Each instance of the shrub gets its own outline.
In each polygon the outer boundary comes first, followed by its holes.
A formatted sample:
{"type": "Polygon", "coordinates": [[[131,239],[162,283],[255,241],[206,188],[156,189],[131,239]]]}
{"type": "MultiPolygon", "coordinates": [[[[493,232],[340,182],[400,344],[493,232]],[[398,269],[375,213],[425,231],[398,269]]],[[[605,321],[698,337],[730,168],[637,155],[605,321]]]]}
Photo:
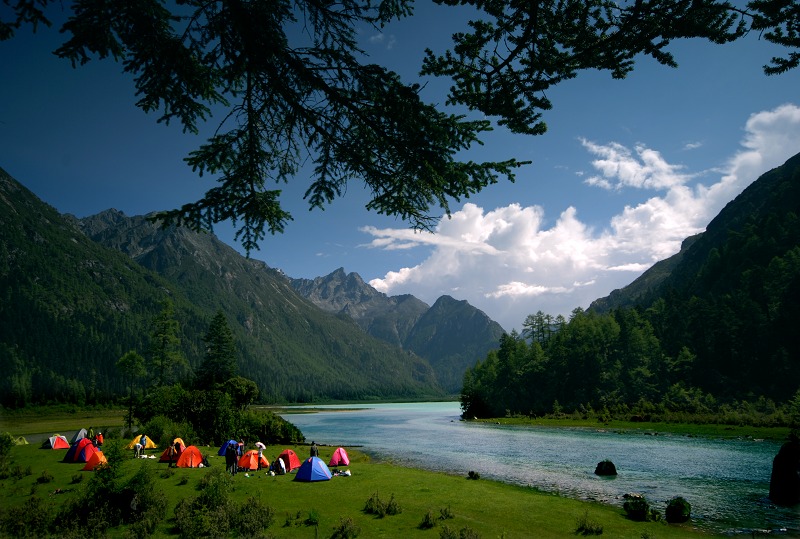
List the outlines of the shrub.
{"type": "Polygon", "coordinates": [[[48,506],[37,496],[32,496],[20,506],[12,507],[3,513],[0,522],[1,535],[5,537],[43,537],[48,536],[48,528],[52,519],[48,506]]]}
{"type": "Polygon", "coordinates": [[[480,539],[480,535],[469,527],[465,527],[461,529],[457,532],[447,526],[443,526],[440,532],[440,539],[480,539]]]}
{"type": "Polygon", "coordinates": [[[72,476],[71,480],[71,484],[78,484],[82,482],[84,475],[82,474],[76,474],[72,476]]]}
{"type": "Polygon", "coordinates": [[[387,515],[395,515],[400,514],[402,510],[392,494],[389,502],[383,502],[379,497],[377,491],[366,502],[363,511],[368,514],[373,514],[380,518],[382,518],[387,515]]]}
{"type": "Polygon", "coordinates": [[[40,484],[44,484],[52,482],[54,479],[53,475],[48,472],[47,470],[43,470],[41,474],[36,480],[36,482],[40,484]]]}
{"type": "Polygon", "coordinates": [[[678,496],[668,502],[665,513],[666,519],[668,523],[683,523],[690,519],[691,511],[691,504],[682,497],[678,496]]]}
{"type": "Polygon", "coordinates": [[[433,510],[428,510],[426,514],[424,515],[422,520],[418,526],[421,529],[429,529],[435,527],[437,524],[437,520],[434,516],[433,510]]]}
{"type": "Polygon", "coordinates": [[[15,438],[8,432],[0,433],[0,459],[8,456],[12,447],[16,444],[15,438]]]}
{"type": "Polygon", "coordinates": [[[441,508],[440,510],[440,514],[439,519],[442,520],[446,520],[455,518],[455,516],[452,512],[452,511],[449,505],[447,508],[441,508]]]}
{"type": "Polygon", "coordinates": [[[603,526],[589,518],[587,509],[582,516],[577,519],[574,532],[575,534],[587,536],[590,535],[602,535],[603,531],[603,526]]]}
{"type": "Polygon", "coordinates": [[[467,478],[472,480],[476,480],[480,479],[480,474],[477,472],[473,471],[469,471],[468,474],[467,478]]]}
{"type": "Polygon", "coordinates": [[[623,503],[623,508],[626,512],[629,518],[636,521],[646,521],[648,518],[650,510],[650,506],[645,497],[637,494],[627,495],[627,500],[623,503]]]}
{"type": "Polygon", "coordinates": [[[637,521],[657,521],[661,520],[661,513],[658,511],[651,508],[649,503],[644,496],[637,494],[626,494],[625,497],[627,498],[623,505],[623,508],[626,512],[629,519],[637,521]]]}
{"type": "Polygon", "coordinates": [[[275,513],[273,508],[264,504],[258,499],[251,496],[244,503],[241,508],[237,513],[232,526],[238,531],[240,536],[245,537],[257,537],[273,524],[275,519],[275,513]]]}
{"type": "Polygon", "coordinates": [[[338,526],[334,528],[334,532],[331,536],[331,539],[354,539],[360,534],[361,530],[350,517],[342,517],[338,526]]]}
{"type": "Polygon", "coordinates": [[[319,526],[320,516],[316,509],[312,508],[309,512],[308,516],[304,522],[306,526],[319,526]]]}

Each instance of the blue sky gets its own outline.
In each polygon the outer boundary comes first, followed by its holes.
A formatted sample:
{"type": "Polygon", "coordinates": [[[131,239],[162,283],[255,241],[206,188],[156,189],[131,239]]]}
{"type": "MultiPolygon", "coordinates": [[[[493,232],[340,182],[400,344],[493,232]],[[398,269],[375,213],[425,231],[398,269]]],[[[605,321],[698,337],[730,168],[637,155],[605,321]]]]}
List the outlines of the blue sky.
{"type": "MultiPolygon", "coordinates": [[[[676,253],[683,238],[703,230],[710,220],[755,178],[800,151],[800,71],[767,78],[760,67],[781,51],[753,35],[724,47],[694,40],[670,46],[680,67],[674,70],[642,58],[629,78],[616,82],[607,73],[587,72],[547,93],[554,107],[544,115],[550,131],[539,137],[513,136],[499,129],[487,137],[484,145],[468,152],[471,159],[519,158],[533,162],[518,172],[516,183],[502,182],[465,201],[451,203],[452,219],[442,219],[435,234],[413,233],[403,221],[366,212],[367,197],[359,184],[351,183],[345,196],[324,210],[309,212],[302,198],[308,179],[302,175],[284,189],[282,201],[295,217],[283,235],[267,237],[259,251],[250,254],[293,277],[314,278],[344,267],[389,295],[410,293],[431,304],[444,293],[471,302],[508,330],[519,328],[527,313],[566,314],[631,282],[654,262],[676,253]]],[[[183,134],[178,125],[165,126],[136,108],[132,82],[113,61],[95,61],[76,69],[51,54],[62,36],[53,28],[34,35],[27,29],[0,45],[0,166],[58,211],[84,217],[112,207],[132,216],[177,207],[200,197],[214,179],[196,177],[181,159],[204,141],[202,137],[183,134]]],[[[378,31],[364,30],[360,43],[374,61],[396,70],[410,81],[416,79],[425,46],[441,53],[462,21],[448,9],[425,4],[414,17],[378,31]]],[[[429,81],[425,95],[442,104],[442,81],[429,81]]],[[[236,247],[230,227],[223,224],[214,230],[222,240],[236,247]]]]}

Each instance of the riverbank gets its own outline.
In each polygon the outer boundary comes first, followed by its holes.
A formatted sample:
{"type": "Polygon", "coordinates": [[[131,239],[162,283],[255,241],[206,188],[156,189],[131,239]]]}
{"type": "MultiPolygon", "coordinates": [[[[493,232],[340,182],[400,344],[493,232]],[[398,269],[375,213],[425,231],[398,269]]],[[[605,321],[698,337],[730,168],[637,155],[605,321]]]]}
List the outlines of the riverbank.
{"type": "Polygon", "coordinates": [[[787,439],[791,429],[787,427],[765,427],[742,425],[704,424],[654,422],[639,422],[612,420],[603,422],[590,419],[554,418],[502,417],[504,418],[472,419],[468,421],[479,423],[533,427],[568,428],[587,428],[599,430],[626,432],[638,432],[651,435],[667,434],[720,439],[738,439],[771,440],[782,441],[787,439]]]}
{"type": "MultiPolygon", "coordinates": [[[[245,504],[251,497],[270,507],[274,517],[272,525],[263,532],[265,537],[287,538],[330,537],[346,518],[360,531],[359,537],[412,537],[429,538],[442,537],[446,526],[455,536],[488,538],[575,537],[578,527],[588,523],[608,537],[639,539],[643,537],[674,538],[711,536],[694,530],[691,523],[683,525],[635,522],[628,519],[622,510],[603,504],[579,501],[499,482],[420,470],[371,461],[367,455],[351,448],[350,476],[317,483],[296,482],[293,474],[272,477],[263,471],[236,474],[228,497],[232,504],[245,504]],[[393,500],[401,512],[381,518],[364,510],[367,503],[374,496],[386,503],[393,500]],[[425,528],[424,523],[432,524],[433,529],[425,528]]],[[[0,480],[0,515],[9,515],[12,508],[21,509],[38,497],[52,515],[84,495],[93,472],[80,472],[81,465],[61,463],[65,451],[39,449],[31,445],[12,448],[13,465],[28,473],[0,480]]],[[[125,458],[120,482],[124,483],[143,469],[151,472],[156,489],[161,490],[168,501],[164,518],[155,529],[155,537],[176,537],[175,508],[181,500],[200,496],[200,485],[206,475],[224,469],[224,457],[217,457],[215,448],[203,447],[202,452],[209,457],[210,469],[169,469],[154,459],[125,458]]],[[[107,530],[110,537],[124,537],[127,531],[125,526],[107,530]]],[[[271,460],[285,447],[269,446],[264,454],[271,460]]],[[[320,457],[327,462],[335,448],[322,445],[320,457]]],[[[308,447],[295,445],[294,450],[302,457],[307,456],[308,447]]]]}

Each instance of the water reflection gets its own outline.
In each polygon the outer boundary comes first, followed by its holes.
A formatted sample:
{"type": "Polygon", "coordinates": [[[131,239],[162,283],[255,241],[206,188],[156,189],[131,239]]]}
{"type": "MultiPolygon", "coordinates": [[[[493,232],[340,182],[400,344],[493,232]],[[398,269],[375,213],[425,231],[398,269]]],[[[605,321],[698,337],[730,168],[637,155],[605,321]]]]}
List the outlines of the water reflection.
{"type": "Polygon", "coordinates": [[[574,497],[621,505],[624,493],[637,492],[645,495],[655,507],[663,510],[668,500],[680,494],[692,504],[693,520],[698,527],[717,532],[733,533],[755,529],[799,530],[800,522],[797,510],[774,507],[767,499],[772,460],[781,445],[777,442],[744,440],[716,440],[670,435],[653,436],[642,433],[622,433],[597,429],[529,428],[460,422],[458,402],[323,407],[328,411],[312,414],[290,414],[285,416],[302,430],[306,437],[332,445],[360,446],[375,458],[430,470],[462,474],[474,469],[484,477],[574,497]],[[613,460],[620,474],[615,478],[604,478],[593,475],[595,464],[604,459],[613,460]]]}

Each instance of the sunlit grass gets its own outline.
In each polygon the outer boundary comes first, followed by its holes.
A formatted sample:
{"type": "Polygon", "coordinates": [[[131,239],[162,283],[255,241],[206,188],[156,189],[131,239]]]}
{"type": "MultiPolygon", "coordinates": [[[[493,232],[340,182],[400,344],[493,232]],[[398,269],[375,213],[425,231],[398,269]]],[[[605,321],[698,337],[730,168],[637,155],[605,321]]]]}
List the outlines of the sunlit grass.
{"type": "MultiPolygon", "coordinates": [[[[621,508],[569,499],[527,488],[486,480],[468,480],[467,476],[428,472],[384,463],[371,462],[368,456],[354,449],[349,449],[351,477],[335,477],[327,482],[307,483],[293,481],[294,475],[270,476],[266,471],[239,473],[234,477],[231,498],[239,504],[252,495],[275,510],[276,521],[267,531],[271,536],[285,538],[330,537],[345,518],[361,529],[360,537],[415,537],[438,538],[444,525],[457,533],[468,528],[483,538],[574,537],[576,520],[585,518],[602,527],[604,537],[639,538],[645,535],[662,538],[698,535],[689,524],[684,526],[634,522],[626,519],[621,508]],[[365,505],[374,495],[386,503],[393,497],[401,512],[381,517],[364,512],[365,505]],[[439,519],[433,528],[420,526],[430,513],[437,515],[445,514],[453,518],[439,519]]],[[[13,447],[14,468],[29,472],[0,481],[0,508],[22,504],[33,495],[40,496],[49,507],[58,507],[81,494],[93,472],[80,472],[81,465],[63,463],[64,450],[45,450],[30,445],[13,447]],[[48,483],[38,482],[43,473],[53,477],[48,483]]],[[[198,495],[197,486],[208,469],[178,469],[166,474],[167,466],[154,459],[135,459],[131,457],[123,463],[124,476],[131,477],[140,466],[154,468],[158,486],[170,501],[166,518],[157,529],[158,537],[174,534],[174,508],[181,499],[198,495]]],[[[224,469],[224,458],[216,455],[218,448],[204,447],[201,452],[208,455],[212,468],[224,469]]],[[[263,453],[271,460],[285,447],[272,445],[263,453]]],[[[322,446],[320,457],[327,462],[335,448],[322,446]]],[[[302,459],[308,456],[308,446],[292,447],[302,459]]],[[[123,536],[124,530],[111,530],[111,536],[123,536]]]]}

